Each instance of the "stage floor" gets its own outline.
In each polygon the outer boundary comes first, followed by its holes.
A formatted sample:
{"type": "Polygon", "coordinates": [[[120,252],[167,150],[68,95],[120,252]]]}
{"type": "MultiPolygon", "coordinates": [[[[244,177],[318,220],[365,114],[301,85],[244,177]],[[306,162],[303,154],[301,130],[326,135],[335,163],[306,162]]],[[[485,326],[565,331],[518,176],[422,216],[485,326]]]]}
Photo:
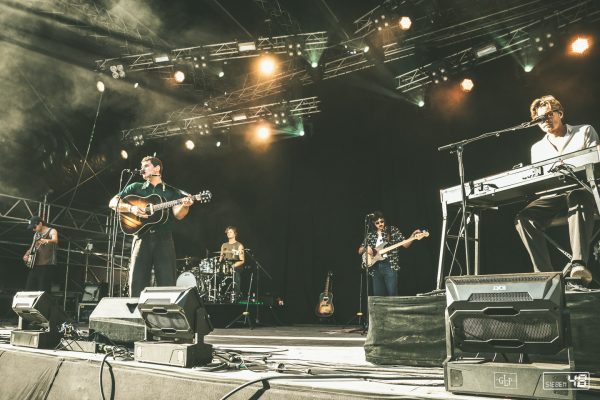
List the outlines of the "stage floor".
{"type": "MultiPolygon", "coordinates": [[[[365,337],[360,331],[337,326],[258,327],[254,329],[217,329],[204,338],[221,356],[228,357],[239,355],[246,365],[239,368],[239,360],[230,361],[230,368],[209,372],[204,367],[186,368],[172,367],[107,357],[104,368],[103,387],[107,399],[114,392],[114,399],[158,398],[183,399],[195,398],[219,399],[231,390],[244,383],[266,377],[277,376],[277,380],[270,381],[267,389],[260,383],[256,383],[233,395],[230,399],[356,399],[399,398],[422,399],[473,399],[477,396],[454,395],[445,391],[442,368],[426,367],[379,366],[366,362],[363,347],[365,337]],[[374,375],[368,378],[317,378],[332,375],[374,375]],[[319,377],[309,377],[309,372],[319,377]]],[[[101,398],[98,377],[104,354],[92,354],[72,351],[42,350],[11,346],[6,340],[14,326],[0,326],[0,399],[30,398],[61,399],[101,398]]]]}

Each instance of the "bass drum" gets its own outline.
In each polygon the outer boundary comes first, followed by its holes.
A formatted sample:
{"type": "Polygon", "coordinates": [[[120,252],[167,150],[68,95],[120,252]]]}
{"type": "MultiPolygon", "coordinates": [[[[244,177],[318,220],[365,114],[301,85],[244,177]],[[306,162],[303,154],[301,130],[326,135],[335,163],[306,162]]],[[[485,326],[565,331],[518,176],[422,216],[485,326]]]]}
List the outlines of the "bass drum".
{"type": "Polygon", "coordinates": [[[196,277],[196,275],[191,272],[187,271],[179,275],[176,281],[176,286],[179,287],[189,288],[190,287],[197,287],[200,295],[203,299],[207,294],[207,289],[203,280],[196,277]]]}

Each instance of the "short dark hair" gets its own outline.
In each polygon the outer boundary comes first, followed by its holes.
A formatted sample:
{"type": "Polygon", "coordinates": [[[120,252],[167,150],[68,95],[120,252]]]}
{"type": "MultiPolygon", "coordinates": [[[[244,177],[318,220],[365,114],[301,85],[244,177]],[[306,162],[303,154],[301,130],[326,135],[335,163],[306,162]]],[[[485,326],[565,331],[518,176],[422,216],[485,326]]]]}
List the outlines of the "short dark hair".
{"type": "Polygon", "coordinates": [[[236,227],[234,226],[228,226],[225,228],[225,232],[226,234],[228,230],[233,230],[236,236],[238,232],[236,227]]]}
{"type": "Polygon", "coordinates": [[[157,166],[161,167],[160,168],[160,172],[162,175],[163,171],[163,166],[162,161],[158,158],[154,156],[145,156],[141,161],[142,163],[146,161],[150,161],[151,164],[156,167],[157,166]]]}

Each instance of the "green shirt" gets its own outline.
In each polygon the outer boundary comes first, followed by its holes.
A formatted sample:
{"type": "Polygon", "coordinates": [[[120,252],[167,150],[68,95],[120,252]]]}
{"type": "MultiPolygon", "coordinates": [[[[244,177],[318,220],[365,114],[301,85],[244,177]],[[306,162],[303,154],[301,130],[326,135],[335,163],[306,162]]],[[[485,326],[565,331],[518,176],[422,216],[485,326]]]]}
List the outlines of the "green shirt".
{"type": "MultiPolygon", "coordinates": [[[[185,197],[172,187],[163,182],[160,183],[154,186],[147,181],[145,182],[134,182],[124,188],[118,195],[118,196],[122,198],[128,195],[134,195],[144,197],[154,194],[158,195],[165,201],[176,200],[185,197]]],[[[172,209],[170,209],[168,218],[165,223],[155,225],[155,229],[158,231],[163,232],[171,231],[175,219],[173,213],[172,209]]]]}

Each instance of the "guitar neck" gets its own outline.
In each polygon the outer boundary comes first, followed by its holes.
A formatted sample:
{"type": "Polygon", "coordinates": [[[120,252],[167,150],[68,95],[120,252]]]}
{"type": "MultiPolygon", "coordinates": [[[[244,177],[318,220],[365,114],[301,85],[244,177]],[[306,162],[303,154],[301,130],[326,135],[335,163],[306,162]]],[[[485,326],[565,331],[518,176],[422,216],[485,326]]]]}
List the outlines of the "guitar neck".
{"type": "Polygon", "coordinates": [[[161,209],[174,207],[174,206],[182,204],[184,198],[182,198],[180,199],[175,200],[164,202],[165,203],[154,204],[153,207],[154,210],[161,210],[161,209]]]}
{"type": "Polygon", "coordinates": [[[417,237],[411,237],[395,244],[390,246],[383,249],[378,252],[380,254],[384,254],[397,248],[402,246],[415,240],[417,240],[417,237]]]}
{"type": "Polygon", "coordinates": [[[327,278],[326,278],[324,291],[325,293],[329,291],[328,288],[329,290],[329,283],[330,277],[331,276],[327,275],[327,278]]]}

